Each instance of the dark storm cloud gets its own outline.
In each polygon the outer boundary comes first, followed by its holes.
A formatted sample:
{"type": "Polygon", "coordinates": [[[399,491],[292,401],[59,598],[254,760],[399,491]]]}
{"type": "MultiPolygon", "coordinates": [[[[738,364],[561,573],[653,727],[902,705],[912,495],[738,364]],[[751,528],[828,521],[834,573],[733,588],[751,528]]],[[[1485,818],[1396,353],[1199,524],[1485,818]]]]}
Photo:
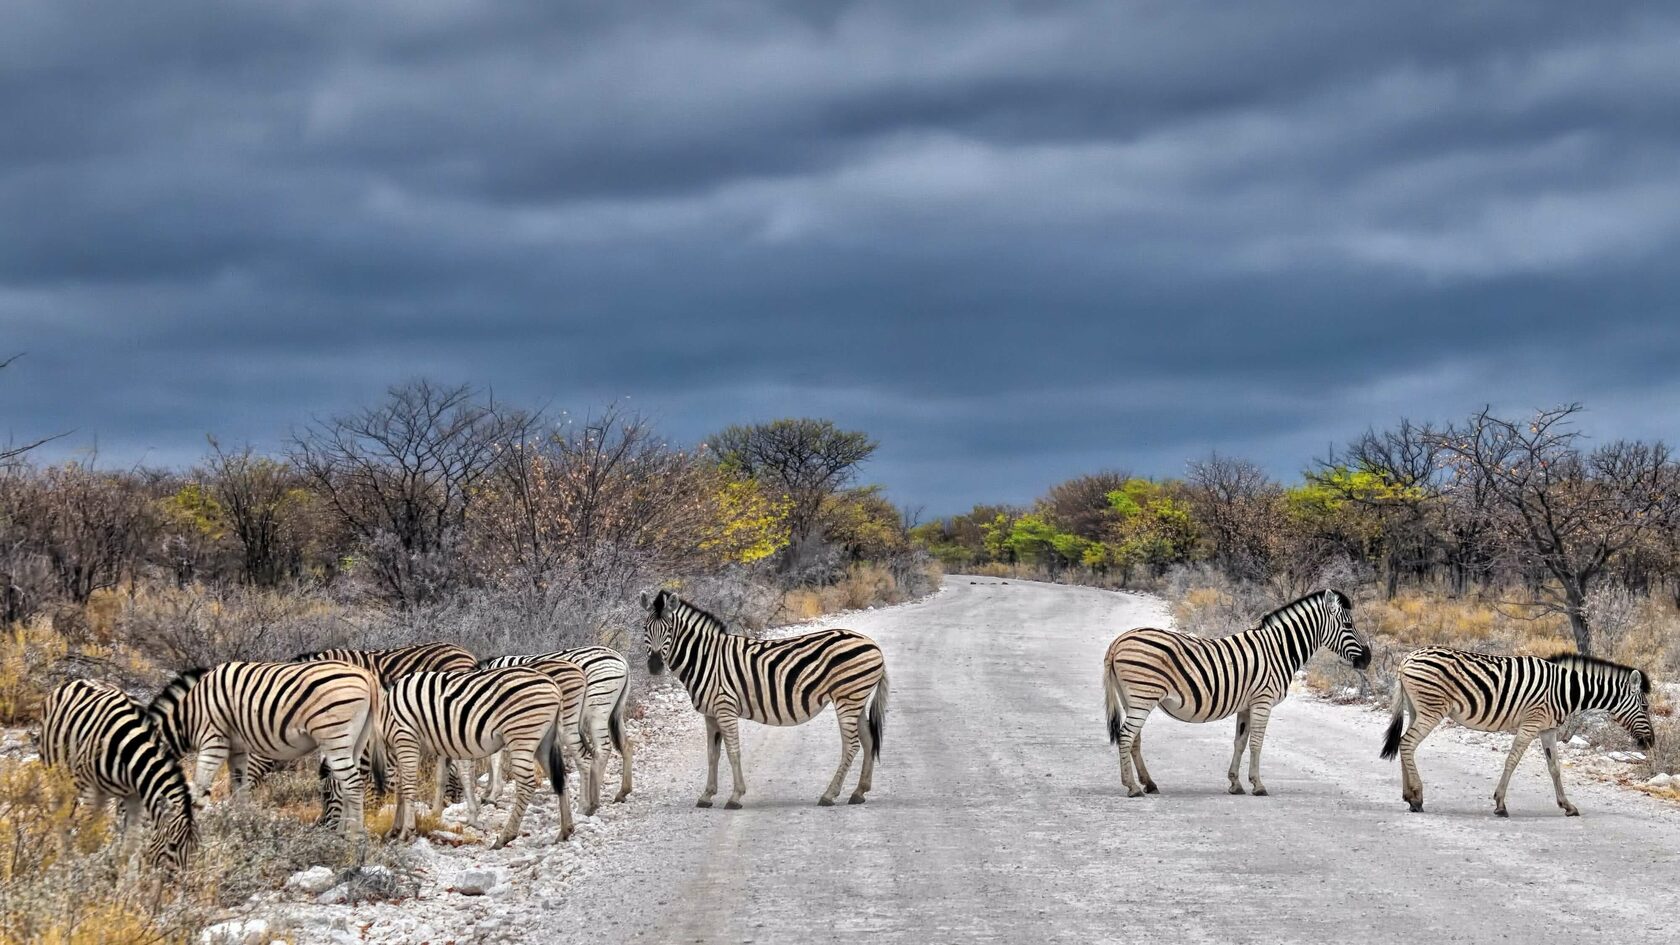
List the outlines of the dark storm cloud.
{"type": "Polygon", "coordinates": [[[0,20],[0,347],[30,354],[0,378],[0,435],[74,430],[108,462],[188,462],[208,431],[273,446],[296,421],[376,396],[386,383],[421,374],[493,385],[499,397],[577,409],[626,397],[684,440],[734,420],[811,412],[869,429],[885,444],[874,472],[903,500],[944,512],[981,498],[1027,499],[1051,479],[1106,465],[1168,475],[1210,448],[1256,456],[1284,476],[1372,422],[1584,399],[1603,434],[1660,435],[1679,398],[1672,261],[1680,236],[1680,19],[1665,4],[1087,3],[684,3],[60,3],[11,3],[0,20]]]}

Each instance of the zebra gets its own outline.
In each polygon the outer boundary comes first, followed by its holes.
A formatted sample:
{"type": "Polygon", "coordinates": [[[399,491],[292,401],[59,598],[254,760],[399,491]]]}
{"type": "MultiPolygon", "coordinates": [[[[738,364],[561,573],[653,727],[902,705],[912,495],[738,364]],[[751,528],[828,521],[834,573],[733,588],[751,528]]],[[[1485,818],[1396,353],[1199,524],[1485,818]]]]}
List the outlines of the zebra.
{"type": "Polygon", "coordinates": [[[628,698],[629,680],[629,663],[617,650],[604,646],[584,646],[538,655],[510,655],[483,661],[481,668],[499,668],[522,665],[527,666],[558,659],[576,664],[585,674],[587,685],[582,721],[587,740],[594,752],[592,764],[580,771],[586,814],[593,814],[598,807],[606,760],[605,746],[609,744],[621,755],[620,789],[612,801],[623,802],[632,791],[631,745],[624,728],[623,716],[628,698]]]}
{"type": "Polygon", "coordinates": [[[746,788],[741,766],[738,722],[743,719],[770,725],[795,725],[811,719],[831,702],[835,707],[842,743],[839,766],[818,804],[832,807],[855,754],[863,752],[861,775],[848,803],[864,804],[878,756],[887,712],[888,680],[883,652],[872,639],[850,630],[828,629],[777,640],[760,640],[729,633],[720,619],[663,589],[643,603],[648,612],[644,629],[649,672],[658,675],[668,663],[688,690],[693,706],[705,716],[708,747],[708,780],[696,806],[710,808],[716,791],[720,742],[728,750],[734,788],[725,808],[738,810],[746,788]]]}
{"type": "MultiPolygon", "coordinates": [[[[424,671],[471,671],[477,667],[477,659],[471,652],[455,644],[433,641],[389,648],[371,650],[341,647],[305,652],[294,657],[293,662],[336,660],[363,667],[376,673],[384,686],[413,673],[424,671]]],[[[283,763],[263,756],[253,756],[248,771],[251,783],[259,783],[283,763]]],[[[459,796],[463,788],[456,769],[439,763],[439,777],[447,784],[446,794],[451,797],[459,796]]],[[[339,811],[329,791],[323,791],[323,823],[330,824],[339,811]]],[[[325,789],[333,783],[324,766],[318,772],[325,789]]]]}
{"type": "Polygon", "coordinates": [[[1259,773],[1262,747],[1272,708],[1286,696],[1291,679],[1302,664],[1320,649],[1330,649],[1356,669],[1364,670],[1372,657],[1369,647],[1354,626],[1350,600],[1338,590],[1315,591],[1263,616],[1257,627],[1214,640],[1171,630],[1139,628],[1123,632],[1110,643],[1104,659],[1104,681],[1110,742],[1118,746],[1122,779],[1131,797],[1159,791],[1142,758],[1141,727],[1157,705],[1178,721],[1210,722],[1235,714],[1237,722],[1233,754],[1228,771],[1229,794],[1244,794],[1238,771],[1246,742],[1250,753],[1249,778],[1255,796],[1268,795],[1259,773]]]}
{"type": "Polygon", "coordinates": [[[385,760],[378,722],[384,694],[376,674],[364,668],[335,660],[304,663],[228,662],[210,669],[195,668],[182,672],[159,692],[146,711],[168,749],[178,758],[189,752],[197,752],[192,788],[194,799],[203,799],[223,762],[230,763],[236,786],[247,784],[246,769],[253,754],[285,762],[319,749],[323,763],[346,797],[345,831],[352,836],[363,832],[363,778],[358,761],[366,752],[375,785],[383,785],[385,760]]]}
{"type": "MultiPolygon", "coordinates": [[[[500,848],[516,837],[527,805],[536,785],[535,764],[540,763],[546,770],[559,801],[562,842],[571,836],[574,820],[565,784],[565,754],[578,754],[578,714],[583,688],[580,670],[569,701],[551,676],[534,668],[514,667],[468,672],[410,674],[389,687],[381,724],[396,771],[398,804],[391,831],[400,840],[414,835],[418,777],[423,753],[459,762],[489,757],[507,749],[517,800],[493,848],[500,848]]],[[[469,817],[476,821],[478,813],[477,791],[468,790],[469,817]]]]}
{"type": "Polygon", "coordinates": [[[1530,742],[1539,735],[1559,806],[1568,817],[1580,814],[1564,793],[1557,749],[1558,729],[1572,714],[1595,709],[1604,710],[1633,737],[1640,749],[1649,749],[1655,740],[1649,707],[1650,679],[1633,667],[1574,653],[1563,653],[1547,658],[1494,656],[1432,645],[1412,652],[1399,667],[1390,725],[1380,754],[1383,759],[1401,758],[1403,797],[1414,813],[1423,810],[1423,786],[1414,755],[1419,744],[1446,716],[1467,727],[1484,731],[1515,733],[1494,798],[1496,816],[1508,817],[1505,799],[1510,778],[1530,742]],[[1409,727],[1404,724],[1408,708],[1413,718],[1409,727]]]}
{"type": "Polygon", "coordinates": [[[68,768],[79,793],[78,801],[100,809],[109,797],[121,800],[123,833],[146,809],[152,821],[152,831],[144,849],[144,860],[168,876],[182,872],[198,842],[191,793],[180,765],[151,724],[144,708],[115,686],[87,680],[72,680],[58,685],[46,696],[37,741],[44,762],[68,768]]]}

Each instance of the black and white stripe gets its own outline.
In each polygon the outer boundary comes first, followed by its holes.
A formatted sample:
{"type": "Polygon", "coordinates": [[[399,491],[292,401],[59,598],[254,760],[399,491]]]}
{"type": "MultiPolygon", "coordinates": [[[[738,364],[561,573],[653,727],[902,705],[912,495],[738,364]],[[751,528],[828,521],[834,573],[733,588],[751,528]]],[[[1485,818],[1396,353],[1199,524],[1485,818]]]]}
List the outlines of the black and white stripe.
{"type": "Polygon", "coordinates": [[[253,755],[286,762],[319,750],[327,769],[347,800],[346,831],[353,834],[361,832],[364,784],[358,761],[366,751],[375,782],[383,781],[384,757],[377,721],[384,694],[376,674],[364,668],[334,660],[303,663],[229,662],[209,670],[191,669],[174,678],[154,699],[146,712],[167,746],[178,758],[189,752],[197,752],[192,788],[195,796],[204,797],[223,762],[231,763],[235,785],[248,783],[246,768],[253,755]]]}
{"type": "Polygon", "coordinates": [[[38,742],[44,762],[68,768],[79,792],[79,802],[102,807],[108,798],[122,802],[124,831],[139,819],[142,809],[148,813],[153,827],[144,851],[147,863],[170,874],[181,870],[198,842],[190,790],[179,763],[151,725],[144,708],[115,686],[83,680],[61,683],[45,698],[38,742]]]}
{"type": "Polygon", "coordinates": [[[623,802],[632,790],[631,746],[625,730],[623,717],[628,697],[629,681],[629,663],[617,650],[603,646],[585,646],[536,655],[511,655],[488,660],[481,664],[484,668],[503,668],[511,666],[531,666],[553,660],[563,660],[574,664],[582,670],[587,681],[581,720],[586,742],[594,751],[592,762],[580,771],[584,811],[593,815],[599,804],[599,795],[605,772],[606,756],[605,748],[609,743],[621,756],[621,784],[613,802],[623,802]]]}
{"type": "Polygon", "coordinates": [[[1568,652],[1550,658],[1493,656],[1443,647],[1426,647],[1409,654],[1400,666],[1391,719],[1381,754],[1384,759],[1401,758],[1403,798],[1414,812],[1423,809],[1423,785],[1414,759],[1417,746],[1446,717],[1464,726],[1485,731],[1515,733],[1494,798],[1496,815],[1508,816],[1505,800],[1510,777],[1534,737],[1541,738],[1558,804],[1569,817],[1579,813],[1564,793],[1557,749],[1558,728],[1573,714],[1589,710],[1604,710],[1631,735],[1642,749],[1651,747],[1654,737],[1648,701],[1650,681],[1639,669],[1568,652]],[[1404,722],[1408,710],[1413,718],[1409,727],[1404,722]]]}
{"type": "Polygon", "coordinates": [[[391,648],[373,650],[349,648],[332,648],[301,654],[293,659],[297,662],[332,660],[346,662],[369,669],[377,673],[384,684],[388,685],[412,673],[429,672],[471,671],[477,667],[477,659],[471,652],[458,645],[437,641],[391,648]]]}
{"type": "Polygon", "coordinates": [[[1138,628],[1121,633],[1109,646],[1104,661],[1106,711],[1111,742],[1118,745],[1122,777],[1131,797],[1157,791],[1141,755],[1141,728],[1156,706],[1182,722],[1208,722],[1236,715],[1237,725],[1233,754],[1228,771],[1229,793],[1244,793],[1238,774],[1245,742],[1250,753],[1249,778],[1255,796],[1267,794],[1259,775],[1260,759],[1267,724],[1273,707],[1284,698],[1295,672],[1319,649],[1330,649],[1356,668],[1368,666],[1371,651],[1353,625],[1350,600],[1339,591],[1322,589],[1263,616],[1257,627],[1214,639],[1154,628],[1138,628]]]}
{"type": "MultiPolygon", "coordinates": [[[[490,758],[505,749],[517,800],[494,846],[499,848],[517,836],[522,818],[536,785],[536,766],[545,768],[560,803],[562,841],[571,836],[573,817],[565,783],[565,753],[579,754],[577,717],[585,684],[578,669],[569,719],[560,685],[544,673],[532,668],[517,667],[467,672],[409,674],[388,688],[382,727],[397,775],[398,807],[392,830],[400,839],[413,835],[422,757],[429,754],[445,761],[464,762],[490,758]]],[[[476,820],[479,808],[475,791],[468,791],[469,816],[476,820]]]]}
{"type": "Polygon", "coordinates": [[[708,780],[697,806],[710,807],[716,790],[719,743],[728,749],[734,784],[727,808],[738,808],[746,788],[741,766],[738,722],[743,719],[770,725],[793,725],[807,721],[832,702],[835,708],[843,743],[839,766],[819,803],[832,806],[856,752],[863,752],[862,771],[850,803],[862,803],[870,788],[886,717],[888,686],[884,657],[876,642],[851,630],[829,629],[776,640],[757,640],[729,633],[721,620],[665,590],[649,601],[645,633],[649,671],[658,674],[668,664],[688,689],[693,705],[705,716],[708,742],[708,780]]]}

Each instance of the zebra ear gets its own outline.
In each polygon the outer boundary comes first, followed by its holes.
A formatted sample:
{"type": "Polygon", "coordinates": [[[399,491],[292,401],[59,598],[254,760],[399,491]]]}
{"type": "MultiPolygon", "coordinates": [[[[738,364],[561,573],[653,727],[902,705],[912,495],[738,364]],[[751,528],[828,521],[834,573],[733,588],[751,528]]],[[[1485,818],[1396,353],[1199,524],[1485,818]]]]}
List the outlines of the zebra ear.
{"type": "Polygon", "coordinates": [[[640,593],[640,601],[642,609],[650,609],[650,601],[647,593],[645,590],[640,593]]]}

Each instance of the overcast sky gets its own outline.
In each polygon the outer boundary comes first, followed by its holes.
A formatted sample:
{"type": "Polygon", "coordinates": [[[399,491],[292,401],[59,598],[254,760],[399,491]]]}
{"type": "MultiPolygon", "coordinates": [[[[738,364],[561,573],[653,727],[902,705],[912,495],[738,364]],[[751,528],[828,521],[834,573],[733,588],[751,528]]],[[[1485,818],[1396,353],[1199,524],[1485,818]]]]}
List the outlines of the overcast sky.
{"type": "Polygon", "coordinates": [[[580,411],[616,400],[652,414],[671,438],[688,441],[729,423],[806,413],[870,431],[883,445],[869,473],[902,502],[945,514],[982,499],[1027,501],[1059,478],[1107,466],[1166,476],[1211,450],[1253,457],[1284,478],[1369,424],[1583,400],[1594,435],[1675,437],[1680,407],[1680,10],[1671,4],[1305,2],[877,3],[246,2],[10,0],[0,12],[0,353],[28,352],[0,377],[0,439],[74,430],[47,458],[97,444],[101,464],[190,464],[208,433],[271,448],[299,421],[377,398],[386,384],[418,376],[493,386],[498,398],[580,411]]]}

